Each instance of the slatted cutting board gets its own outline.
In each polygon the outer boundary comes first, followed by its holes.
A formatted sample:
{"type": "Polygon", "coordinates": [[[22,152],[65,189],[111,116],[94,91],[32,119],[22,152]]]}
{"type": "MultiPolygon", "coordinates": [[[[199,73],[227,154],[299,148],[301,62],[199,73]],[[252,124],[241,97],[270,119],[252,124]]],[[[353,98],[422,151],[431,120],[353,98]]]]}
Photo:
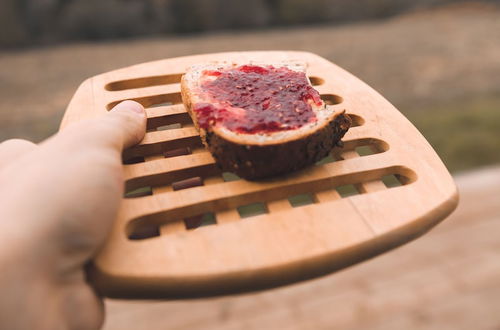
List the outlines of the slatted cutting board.
{"type": "Polygon", "coordinates": [[[410,122],[379,94],[355,77],[337,66],[314,54],[302,52],[232,52],[176,58],[137,65],[93,77],[82,84],[68,107],[62,125],[104,114],[120,101],[132,98],[147,107],[148,131],[142,142],[124,153],[124,166],[126,194],[111,234],[105,246],[92,262],[91,279],[104,296],[126,298],[182,298],[234,293],[273,287],[319,276],[341,269],[401,245],[423,234],[450,214],[458,203],[457,190],[449,173],[432,148],[410,122]],[[296,173],[260,182],[250,182],[218,170],[211,155],[203,147],[191,120],[182,104],[179,81],[184,71],[191,65],[214,60],[259,61],[301,60],[308,63],[307,75],[328,106],[340,110],[346,109],[354,124],[343,139],[345,146],[332,151],[331,155],[315,165],[296,173]]]}

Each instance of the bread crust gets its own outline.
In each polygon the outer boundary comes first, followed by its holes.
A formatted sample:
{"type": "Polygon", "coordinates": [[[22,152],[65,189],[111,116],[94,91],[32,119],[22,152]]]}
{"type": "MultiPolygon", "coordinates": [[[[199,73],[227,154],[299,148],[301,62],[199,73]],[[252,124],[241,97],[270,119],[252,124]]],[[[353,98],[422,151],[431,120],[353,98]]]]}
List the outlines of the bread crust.
{"type": "Polygon", "coordinates": [[[220,168],[224,171],[232,172],[243,178],[251,180],[261,179],[298,170],[313,164],[327,156],[330,151],[334,148],[347,131],[351,124],[351,119],[343,112],[336,116],[334,120],[310,135],[286,142],[269,145],[245,145],[232,142],[213,132],[208,132],[205,137],[206,144],[220,168]]]}
{"type": "Polygon", "coordinates": [[[336,113],[329,119],[306,133],[292,135],[288,138],[267,143],[249,143],[243,136],[239,141],[235,141],[234,137],[229,136],[219,129],[212,129],[207,130],[200,128],[193,110],[193,103],[196,98],[189,87],[189,83],[184,75],[181,81],[181,92],[184,105],[198,130],[203,143],[211,153],[221,171],[232,172],[245,179],[254,180],[262,179],[295,171],[311,165],[327,156],[332,149],[339,143],[352,124],[350,117],[344,111],[336,113]]]}

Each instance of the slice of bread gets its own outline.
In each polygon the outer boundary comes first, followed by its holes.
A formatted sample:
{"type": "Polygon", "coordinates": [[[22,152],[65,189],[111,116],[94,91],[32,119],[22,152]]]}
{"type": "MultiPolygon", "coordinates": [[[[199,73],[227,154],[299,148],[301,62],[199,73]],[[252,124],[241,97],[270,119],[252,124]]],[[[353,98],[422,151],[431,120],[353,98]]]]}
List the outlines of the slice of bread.
{"type": "Polygon", "coordinates": [[[351,120],[345,111],[335,111],[321,100],[319,94],[312,87],[306,75],[306,64],[297,62],[263,63],[240,63],[218,62],[194,66],[190,68],[182,78],[181,87],[183,102],[200,134],[202,140],[222,170],[235,173],[239,176],[248,179],[260,179],[287,173],[311,165],[327,156],[333,147],[340,145],[340,141],[351,125],[351,120]]]}

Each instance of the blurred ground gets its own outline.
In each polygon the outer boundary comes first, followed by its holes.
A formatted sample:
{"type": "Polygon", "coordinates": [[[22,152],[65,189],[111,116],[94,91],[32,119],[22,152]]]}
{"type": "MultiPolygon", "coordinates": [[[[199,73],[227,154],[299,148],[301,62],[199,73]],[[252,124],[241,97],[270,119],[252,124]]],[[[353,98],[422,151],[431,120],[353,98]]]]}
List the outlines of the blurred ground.
{"type": "Polygon", "coordinates": [[[415,329],[466,330],[500,329],[500,241],[497,236],[500,231],[500,205],[497,200],[500,193],[500,166],[463,174],[456,177],[461,196],[461,202],[456,212],[428,234],[394,251],[324,278],[260,293],[230,297],[172,302],[141,302],[107,301],[107,322],[104,330],[142,330],[187,329],[191,330],[268,329],[330,329],[411,330],[415,329]]]}
{"type": "Polygon", "coordinates": [[[125,42],[77,44],[51,48],[0,52],[0,140],[12,137],[22,137],[39,141],[55,132],[67,104],[80,82],[89,77],[110,70],[150,60],[200,53],[237,50],[278,49],[307,50],[328,58],[356,75],[378,90],[413,120],[426,136],[442,126],[449,126],[445,135],[432,142],[452,169],[460,169],[500,161],[500,153],[491,152],[499,145],[491,141],[500,141],[500,127],[491,125],[500,121],[489,118],[499,114],[500,102],[500,12],[497,7],[484,5],[463,5],[398,17],[385,21],[353,24],[337,27],[324,26],[253,32],[226,33],[199,35],[189,37],[140,40],[125,42]],[[470,154],[474,149],[480,155],[489,154],[490,158],[470,157],[470,164],[459,163],[463,155],[470,154]],[[425,119],[437,112],[445,113],[437,124],[425,119]],[[460,141],[453,146],[447,145],[454,140],[453,134],[460,135],[460,141]],[[472,111],[470,105],[481,105],[472,111]],[[451,149],[454,155],[446,154],[451,149]]]}

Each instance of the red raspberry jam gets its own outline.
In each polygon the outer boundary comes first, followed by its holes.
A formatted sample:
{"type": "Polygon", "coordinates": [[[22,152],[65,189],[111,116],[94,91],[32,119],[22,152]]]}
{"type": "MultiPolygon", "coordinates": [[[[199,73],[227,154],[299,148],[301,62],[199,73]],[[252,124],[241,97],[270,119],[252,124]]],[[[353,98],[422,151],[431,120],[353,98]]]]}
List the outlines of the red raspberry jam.
{"type": "Polygon", "coordinates": [[[204,95],[211,103],[197,103],[193,108],[196,113],[200,127],[206,129],[210,126],[221,125],[235,132],[251,134],[258,133],[266,133],[296,129],[317,120],[311,105],[313,103],[319,106],[323,104],[319,94],[309,83],[305,73],[291,70],[285,67],[245,65],[234,68],[226,69],[216,71],[208,70],[204,72],[201,90],[204,95]]]}

